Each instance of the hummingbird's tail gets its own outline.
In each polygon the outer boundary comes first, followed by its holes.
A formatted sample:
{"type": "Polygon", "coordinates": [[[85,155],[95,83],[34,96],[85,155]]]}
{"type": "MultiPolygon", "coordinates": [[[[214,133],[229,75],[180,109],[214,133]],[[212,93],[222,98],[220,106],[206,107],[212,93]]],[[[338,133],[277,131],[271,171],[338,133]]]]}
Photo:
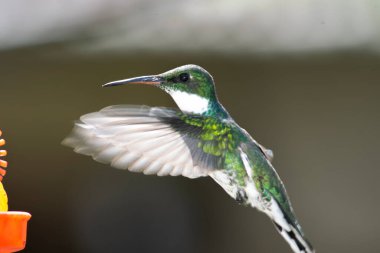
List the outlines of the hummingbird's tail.
{"type": "Polygon", "coordinates": [[[287,242],[295,253],[315,253],[315,251],[311,245],[300,230],[294,227],[292,224],[288,222],[288,227],[291,229],[289,230],[286,229],[274,221],[273,222],[275,226],[278,231],[287,242]]]}

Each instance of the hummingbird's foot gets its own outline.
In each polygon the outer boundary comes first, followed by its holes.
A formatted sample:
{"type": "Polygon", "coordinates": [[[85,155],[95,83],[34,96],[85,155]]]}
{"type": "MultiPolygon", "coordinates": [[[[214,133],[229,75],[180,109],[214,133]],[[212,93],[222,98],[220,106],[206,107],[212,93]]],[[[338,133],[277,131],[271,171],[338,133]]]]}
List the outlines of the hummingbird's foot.
{"type": "Polygon", "coordinates": [[[247,205],[248,203],[248,197],[245,191],[244,191],[240,189],[239,189],[236,194],[236,198],[235,199],[239,204],[243,205],[247,205]]]}

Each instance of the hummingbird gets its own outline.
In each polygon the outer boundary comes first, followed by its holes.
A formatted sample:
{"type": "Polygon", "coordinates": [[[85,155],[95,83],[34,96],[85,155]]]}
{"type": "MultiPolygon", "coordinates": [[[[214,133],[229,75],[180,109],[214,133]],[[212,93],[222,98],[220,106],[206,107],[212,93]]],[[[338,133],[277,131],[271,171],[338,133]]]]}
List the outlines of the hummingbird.
{"type": "Polygon", "coordinates": [[[109,106],[99,111],[83,115],[76,123],[70,135],[62,143],[73,148],[75,152],[90,156],[98,162],[109,164],[113,167],[149,175],[168,176],[183,176],[191,179],[209,176],[240,204],[253,207],[269,216],[277,230],[295,253],[308,253],[315,252],[305,236],[297,220],[283,183],[271,163],[274,153],[254,140],[249,133],[238,125],[219,101],[217,96],[213,77],[202,67],[195,65],[184,65],[160,74],[136,77],[107,83],[102,87],[110,87],[131,84],[147,85],[157,87],[169,94],[180,109],[125,105],[109,106]]]}

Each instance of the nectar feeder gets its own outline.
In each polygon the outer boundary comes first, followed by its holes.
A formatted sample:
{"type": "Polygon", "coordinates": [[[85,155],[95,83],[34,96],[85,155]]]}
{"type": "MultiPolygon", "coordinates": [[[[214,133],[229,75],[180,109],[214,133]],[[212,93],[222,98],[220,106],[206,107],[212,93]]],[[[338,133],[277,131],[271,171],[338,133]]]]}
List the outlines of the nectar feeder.
{"type": "MultiPolygon", "coordinates": [[[[6,168],[9,164],[4,160],[0,159],[0,249],[0,253],[9,253],[19,251],[25,248],[26,242],[27,227],[27,223],[31,216],[28,212],[8,211],[8,200],[6,192],[1,182],[6,173],[6,168]]],[[[7,155],[7,150],[0,150],[0,158],[1,158],[7,155]]],[[[0,138],[0,147],[5,145],[5,140],[0,138]]],[[[1,129],[0,131],[0,137],[2,134],[1,129]]]]}

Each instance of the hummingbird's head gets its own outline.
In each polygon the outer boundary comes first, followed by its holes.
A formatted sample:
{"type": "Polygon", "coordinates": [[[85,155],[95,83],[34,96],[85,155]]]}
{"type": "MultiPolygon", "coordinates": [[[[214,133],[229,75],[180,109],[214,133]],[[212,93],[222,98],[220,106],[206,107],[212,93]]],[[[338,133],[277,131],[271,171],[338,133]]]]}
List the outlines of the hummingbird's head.
{"type": "Polygon", "coordinates": [[[105,87],[127,84],[143,84],[156,86],[170,94],[182,111],[199,114],[202,114],[208,111],[213,103],[217,101],[213,78],[206,70],[196,65],[185,65],[168,71],[161,74],[155,75],[137,77],[108,83],[102,86],[105,87]]]}

